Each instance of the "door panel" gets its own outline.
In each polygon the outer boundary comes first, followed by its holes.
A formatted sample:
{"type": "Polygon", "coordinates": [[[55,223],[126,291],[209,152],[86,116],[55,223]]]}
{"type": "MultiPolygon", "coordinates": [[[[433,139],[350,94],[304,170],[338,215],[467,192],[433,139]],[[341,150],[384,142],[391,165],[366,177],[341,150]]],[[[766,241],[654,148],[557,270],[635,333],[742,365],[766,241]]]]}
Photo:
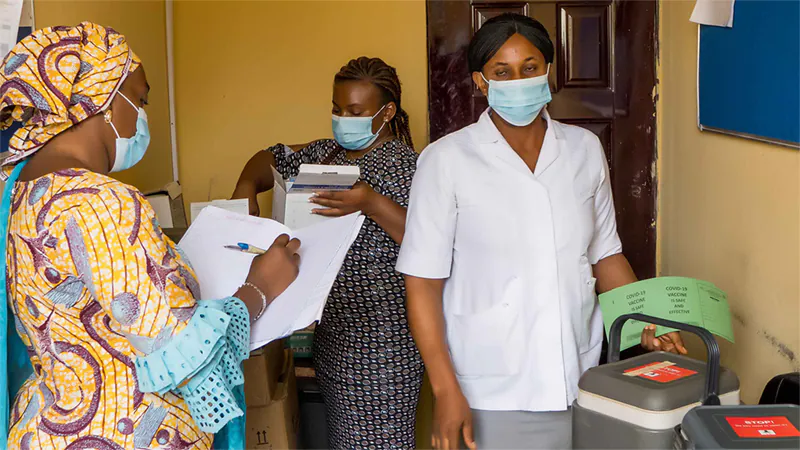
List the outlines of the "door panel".
{"type": "Polygon", "coordinates": [[[560,5],[559,24],[560,31],[558,46],[562,51],[561,60],[563,62],[562,69],[559,73],[560,86],[567,88],[592,87],[606,89],[611,89],[609,74],[609,55],[610,29],[609,25],[611,4],[603,5],[560,5]]]}
{"type": "Polygon", "coordinates": [[[428,0],[429,98],[431,141],[474,122],[487,107],[487,101],[474,86],[467,68],[467,47],[474,32],[490,18],[505,12],[521,13],[536,18],[545,26],[556,46],[555,60],[550,70],[550,84],[554,99],[547,108],[555,119],[586,128],[596,134],[604,146],[612,177],[619,231],[626,255],[640,279],[655,276],[655,192],[653,174],[655,155],[655,100],[653,96],[655,81],[656,0],[590,0],[572,1],[538,0],[526,2],[503,0],[461,1],[428,0]]]}

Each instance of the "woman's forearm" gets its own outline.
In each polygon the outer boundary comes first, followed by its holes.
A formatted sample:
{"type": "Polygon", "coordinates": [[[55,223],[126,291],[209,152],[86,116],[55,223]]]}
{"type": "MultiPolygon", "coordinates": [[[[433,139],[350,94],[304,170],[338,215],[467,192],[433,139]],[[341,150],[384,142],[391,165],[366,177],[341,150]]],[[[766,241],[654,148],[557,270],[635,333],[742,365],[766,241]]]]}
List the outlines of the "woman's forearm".
{"type": "Polygon", "coordinates": [[[593,266],[593,273],[597,281],[596,285],[598,293],[603,293],[628,284],[638,281],[637,278],[625,256],[620,253],[603,259],[593,266]]]}
{"type": "Polygon", "coordinates": [[[445,280],[424,279],[405,275],[407,295],[407,308],[409,323],[413,337],[422,357],[431,382],[434,394],[437,397],[453,390],[460,390],[445,337],[445,323],[443,311],[442,297],[445,280]]]}
{"type": "Polygon", "coordinates": [[[240,192],[247,191],[254,191],[255,194],[259,194],[272,188],[274,184],[274,177],[271,169],[275,164],[275,157],[270,151],[260,151],[250,158],[241,173],[235,189],[240,192]]]}
{"type": "Polygon", "coordinates": [[[398,244],[402,243],[403,238],[405,231],[406,209],[389,198],[376,193],[372,206],[369,210],[362,212],[372,219],[398,244]]]}

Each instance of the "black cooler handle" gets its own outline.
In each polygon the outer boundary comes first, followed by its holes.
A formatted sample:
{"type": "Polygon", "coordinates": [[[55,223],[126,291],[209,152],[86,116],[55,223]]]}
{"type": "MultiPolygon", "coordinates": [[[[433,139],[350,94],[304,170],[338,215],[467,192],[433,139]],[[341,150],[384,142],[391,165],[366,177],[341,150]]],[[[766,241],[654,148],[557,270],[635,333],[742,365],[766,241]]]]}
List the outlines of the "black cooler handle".
{"type": "Polygon", "coordinates": [[[624,323],[629,320],[634,320],[689,332],[699,336],[706,347],[707,353],[707,374],[703,397],[703,405],[720,405],[718,396],[720,367],[720,352],[718,344],[712,334],[704,328],[641,314],[636,313],[619,316],[613,323],[610,329],[608,339],[608,350],[607,363],[620,361],[621,336],[624,323]]]}

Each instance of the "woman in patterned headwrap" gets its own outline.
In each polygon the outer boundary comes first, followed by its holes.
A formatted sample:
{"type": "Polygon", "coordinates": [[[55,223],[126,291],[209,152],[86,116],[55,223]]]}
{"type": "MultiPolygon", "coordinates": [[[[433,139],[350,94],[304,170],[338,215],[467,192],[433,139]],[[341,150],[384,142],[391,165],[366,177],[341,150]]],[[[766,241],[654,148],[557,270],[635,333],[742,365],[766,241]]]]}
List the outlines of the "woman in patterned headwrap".
{"type": "Polygon", "coordinates": [[[149,89],[144,70],[123,36],[108,28],[85,22],[77,26],[49,28],[35,32],[15,46],[0,66],[0,126],[5,130],[14,120],[23,124],[10,140],[10,155],[3,163],[7,183],[0,208],[0,247],[5,258],[6,282],[0,291],[10,307],[0,309],[0,364],[12,370],[11,384],[26,365],[33,370],[8,411],[8,393],[17,391],[0,372],[0,441],[12,448],[116,449],[125,448],[208,449],[216,433],[225,431],[221,448],[243,448],[243,420],[240,363],[248,354],[250,323],[296,277],[298,243],[281,236],[266,255],[255,259],[245,284],[228,300],[198,302],[198,285],[191,268],[171,240],[163,235],[152,210],[139,191],[108,177],[107,173],[128,168],[139,162],[150,142],[145,111],[149,89]],[[28,364],[13,344],[21,339],[30,358],[28,364]],[[13,321],[16,331],[6,335],[6,322],[13,321]]]}

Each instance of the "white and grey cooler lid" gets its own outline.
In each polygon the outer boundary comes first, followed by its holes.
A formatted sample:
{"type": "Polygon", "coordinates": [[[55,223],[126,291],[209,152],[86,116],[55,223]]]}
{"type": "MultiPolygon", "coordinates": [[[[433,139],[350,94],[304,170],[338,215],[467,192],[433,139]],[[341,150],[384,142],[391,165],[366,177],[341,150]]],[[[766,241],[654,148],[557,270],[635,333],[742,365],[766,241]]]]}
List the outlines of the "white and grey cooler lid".
{"type": "MultiPolygon", "coordinates": [[[[652,411],[670,411],[703,401],[704,389],[707,375],[706,364],[688,357],[665,352],[653,352],[641,356],[597,367],[586,373],[579,381],[580,394],[590,394],[608,399],[643,410],[652,411]]],[[[734,394],[738,405],[739,380],[733,372],[724,368],[720,369],[718,395],[722,404],[734,394]]]]}
{"type": "Polygon", "coordinates": [[[690,325],[639,314],[631,314],[618,317],[609,330],[608,364],[590,369],[580,379],[577,403],[580,407],[651,430],[665,430],[677,426],[689,410],[702,404],[739,404],[739,380],[733,372],[719,366],[719,348],[715,339],[707,330],[690,325]],[[704,363],[688,357],[664,352],[654,352],[620,362],[620,336],[625,320],[638,320],[690,332],[699,336],[706,346],[708,362],[704,363]]]}
{"type": "Polygon", "coordinates": [[[739,405],[737,406],[701,406],[693,409],[683,418],[679,440],[684,448],[705,449],[800,449],[800,405],[739,405]]]}

